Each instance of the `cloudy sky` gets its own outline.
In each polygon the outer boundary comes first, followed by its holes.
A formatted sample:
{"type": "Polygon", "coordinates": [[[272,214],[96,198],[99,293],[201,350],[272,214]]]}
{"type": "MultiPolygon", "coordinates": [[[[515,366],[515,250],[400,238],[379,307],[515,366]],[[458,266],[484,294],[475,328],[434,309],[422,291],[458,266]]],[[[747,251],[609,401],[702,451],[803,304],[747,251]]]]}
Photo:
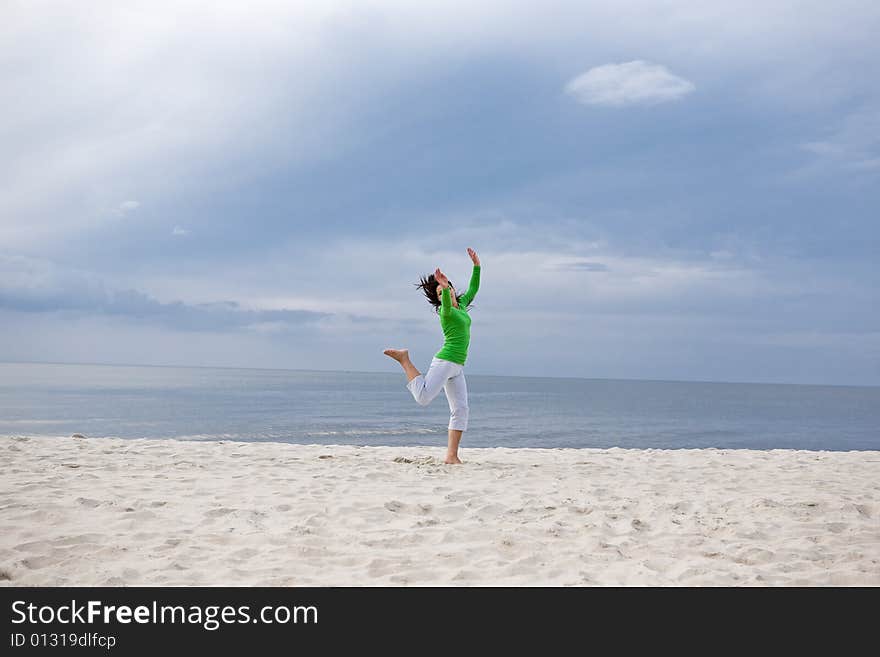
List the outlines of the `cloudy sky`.
{"type": "Polygon", "coordinates": [[[555,1],[401,2],[49,2],[12,0],[0,8],[0,360],[163,364],[395,371],[382,348],[408,346],[417,364],[426,365],[442,341],[437,318],[411,284],[440,265],[461,288],[470,274],[469,246],[484,260],[483,284],[474,306],[469,372],[520,375],[880,385],[880,40],[880,6],[875,2],[555,1]]]}

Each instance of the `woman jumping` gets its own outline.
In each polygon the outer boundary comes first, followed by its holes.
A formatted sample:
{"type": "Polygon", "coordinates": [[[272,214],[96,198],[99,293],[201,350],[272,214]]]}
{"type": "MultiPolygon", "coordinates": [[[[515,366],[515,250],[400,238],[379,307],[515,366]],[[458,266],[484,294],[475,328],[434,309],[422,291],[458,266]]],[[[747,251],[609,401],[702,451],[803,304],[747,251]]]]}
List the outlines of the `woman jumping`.
{"type": "Polygon", "coordinates": [[[382,352],[400,363],[407,377],[407,387],[419,405],[428,405],[444,388],[450,409],[450,421],[448,427],[448,444],[445,464],[460,464],[458,449],[462,434],[467,428],[469,413],[466,382],[463,371],[469,345],[471,319],[467,310],[478,290],[480,279],[480,261],[474,250],[468,247],[467,251],[473,263],[473,270],[468,289],[464,294],[457,296],[454,287],[439,268],[427,278],[423,276],[417,285],[424,293],[428,301],[438,311],[445,340],[442,348],[432,359],[428,373],[423,376],[413,364],[406,349],[387,349],[382,352]]]}

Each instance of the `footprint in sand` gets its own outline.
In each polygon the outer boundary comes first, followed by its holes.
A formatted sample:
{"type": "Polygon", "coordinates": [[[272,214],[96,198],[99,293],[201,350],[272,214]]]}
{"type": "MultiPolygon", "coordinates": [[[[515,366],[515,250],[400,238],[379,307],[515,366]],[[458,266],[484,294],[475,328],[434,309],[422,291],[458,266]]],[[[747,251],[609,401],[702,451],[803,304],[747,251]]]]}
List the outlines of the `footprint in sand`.
{"type": "Polygon", "coordinates": [[[770,551],[759,548],[750,548],[741,552],[733,558],[733,562],[745,565],[756,565],[769,563],[775,559],[775,553],[770,551]]]}
{"type": "Polygon", "coordinates": [[[384,504],[384,507],[388,510],[396,513],[402,511],[410,514],[419,515],[427,515],[432,513],[434,507],[430,504],[424,503],[420,503],[409,505],[396,500],[392,500],[384,504]]]}
{"type": "Polygon", "coordinates": [[[259,551],[253,548],[243,548],[230,554],[229,556],[235,559],[242,560],[242,561],[251,559],[259,554],[259,551]]]}
{"type": "Polygon", "coordinates": [[[54,565],[58,560],[48,555],[39,555],[41,556],[28,557],[21,560],[21,564],[27,568],[33,570],[44,568],[51,565],[54,565]]]}
{"type": "Polygon", "coordinates": [[[593,509],[589,507],[575,506],[568,507],[570,512],[575,514],[588,515],[592,513],[593,509]]]}
{"type": "Polygon", "coordinates": [[[158,551],[163,551],[173,549],[177,547],[181,543],[181,539],[167,539],[164,543],[154,547],[153,550],[158,551]]]}
{"type": "Polygon", "coordinates": [[[443,463],[437,458],[430,456],[410,458],[400,456],[393,459],[394,462],[404,464],[414,464],[418,466],[424,466],[443,465],[443,463]]]}

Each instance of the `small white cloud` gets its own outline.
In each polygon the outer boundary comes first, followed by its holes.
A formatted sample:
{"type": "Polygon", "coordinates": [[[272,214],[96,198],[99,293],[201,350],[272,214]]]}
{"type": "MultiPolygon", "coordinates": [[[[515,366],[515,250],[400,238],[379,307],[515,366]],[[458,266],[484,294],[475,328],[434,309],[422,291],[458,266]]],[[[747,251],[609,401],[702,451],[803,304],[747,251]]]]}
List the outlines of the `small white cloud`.
{"type": "Polygon", "coordinates": [[[190,235],[191,231],[180,226],[175,226],[171,233],[174,236],[185,236],[190,235]]]}
{"type": "Polygon", "coordinates": [[[801,144],[801,149],[815,156],[812,162],[795,173],[819,173],[824,171],[845,170],[852,170],[872,172],[880,167],[880,110],[874,107],[868,107],[848,115],[826,134],[824,139],[801,144]]]}
{"type": "Polygon", "coordinates": [[[632,105],[652,105],[676,100],[694,91],[696,86],[689,81],[673,74],[664,66],[639,60],[618,64],[607,64],[593,68],[571,80],[566,86],[566,92],[583,104],[618,107],[632,105]]]}
{"type": "Polygon", "coordinates": [[[110,215],[121,218],[134,211],[140,206],[140,202],[136,200],[126,200],[118,205],[116,208],[111,210],[110,215]]]}
{"type": "Polygon", "coordinates": [[[821,156],[839,156],[845,152],[841,145],[826,141],[818,141],[801,144],[802,149],[813,154],[821,156]]]}

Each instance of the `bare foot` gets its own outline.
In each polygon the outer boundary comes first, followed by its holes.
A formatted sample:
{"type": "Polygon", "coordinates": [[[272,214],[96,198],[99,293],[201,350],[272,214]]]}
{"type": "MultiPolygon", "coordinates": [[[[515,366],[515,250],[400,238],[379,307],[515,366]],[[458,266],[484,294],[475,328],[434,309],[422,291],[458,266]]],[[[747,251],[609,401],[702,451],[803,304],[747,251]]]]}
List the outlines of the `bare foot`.
{"type": "Polygon", "coordinates": [[[451,458],[447,456],[446,460],[443,462],[446,464],[462,464],[462,461],[456,456],[451,458]]]}
{"type": "Polygon", "coordinates": [[[409,355],[407,349],[387,349],[382,352],[386,355],[401,363],[409,360],[409,355]]]}

